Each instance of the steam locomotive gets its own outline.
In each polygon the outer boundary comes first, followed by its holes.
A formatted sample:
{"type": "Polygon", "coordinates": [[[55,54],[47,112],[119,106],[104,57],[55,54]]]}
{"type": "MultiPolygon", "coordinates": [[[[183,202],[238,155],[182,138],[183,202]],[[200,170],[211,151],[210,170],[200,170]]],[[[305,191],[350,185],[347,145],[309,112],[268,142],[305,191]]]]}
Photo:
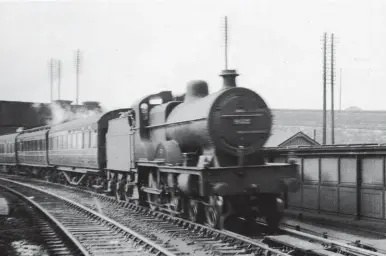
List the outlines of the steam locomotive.
{"type": "Polygon", "coordinates": [[[290,163],[266,163],[261,149],[271,134],[272,118],[270,110],[263,99],[252,90],[236,86],[236,79],[238,75],[235,70],[224,70],[221,74],[224,82],[222,90],[209,94],[207,82],[201,81],[193,81],[188,84],[186,93],[180,98],[173,97],[171,91],[165,91],[144,97],[129,108],[115,110],[86,118],[73,120],[50,126],[39,127],[8,135],[0,136],[0,167],[9,172],[21,172],[55,182],[92,187],[101,192],[110,193],[119,199],[147,206],[215,228],[224,228],[226,221],[235,216],[242,216],[249,219],[263,216],[271,229],[275,229],[280,222],[284,208],[282,197],[282,193],[298,191],[297,165],[290,163]]]}

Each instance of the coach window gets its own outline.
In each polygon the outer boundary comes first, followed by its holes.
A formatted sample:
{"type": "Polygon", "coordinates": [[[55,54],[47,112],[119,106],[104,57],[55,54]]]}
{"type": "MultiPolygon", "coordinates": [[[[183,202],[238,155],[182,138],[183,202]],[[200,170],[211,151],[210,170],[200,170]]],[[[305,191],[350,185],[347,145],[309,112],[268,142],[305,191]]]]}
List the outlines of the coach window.
{"type": "Polygon", "coordinates": [[[89,136],[89,131],[84,131],[83,134],[83,139],[84,143],[83,141],[84,148],[89,148],[89,138],[90,134],[89,136]]]}
{"type": "Polygon", "coordinates": [[[63,135],[63,149],[67,149],[68,146],[67,135],[63,135]]]}
{"type": "Polygon", "coordinates": [[[76,148],[76,136],[73,132],[71,135],[71,148],[74,149],[76,148]]]}
{"type": "Polygon", "coordinates": [[[71,134],[67,134],[67,149],[71,149],[72,141],[72,139],[71,134]]]}
{"type": "Polygon", "coordinates": [[[90,144],[91,144],[90,147],[92,148],[96,148],[97,146],[97,133],[95,131],[91,131],[91,137],[90,141],[91,139],[90,144]]]}
{"type": "Polygon", "coordinates": [[[60,137],[60,149],[64,149],[64,136],[62,135],[58,136],[60,137]]]}
{"type": "Polygon", "coordinates": [[[72,149],[72,134],[68,134],[68,149],[72,149]]]}
{"type": "Polygon", "coordinates": [[[76,144],[77,146],[76,139],[76,134],[74,133],[71,134],[72,140],[72,149],[76,149],[76,144]]]}

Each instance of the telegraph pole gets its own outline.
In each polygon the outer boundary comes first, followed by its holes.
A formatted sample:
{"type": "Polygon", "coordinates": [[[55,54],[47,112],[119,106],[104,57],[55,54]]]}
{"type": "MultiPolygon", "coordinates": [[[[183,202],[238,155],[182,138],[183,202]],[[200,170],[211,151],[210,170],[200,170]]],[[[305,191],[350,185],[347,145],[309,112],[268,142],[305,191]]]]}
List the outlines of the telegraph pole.
{"type": "Polygon", "coordinates": [[[334,82],[335,78],[334,73],[334,60],[335,62],[334,53],[334,33],[332,33],[331,36],[331,77],[331,142],[333,145],[335,141],[334,136],[334,82]]]}
{"type": "Polygon", "coordinates": [[[79,103],[79,81],[80,65],[80,52],[79,48],[76,52],[76,105],[80,104],[79,103]]]}
{"type": "Polygon", "coordinates": [[[225,39],[224,37],[225,41],[225,70],[228,70],[228,23],[227,16],[225,16],[225,39]]]}
{"type": "Polygon", "coordinates": [[[59,60],[57,60],[58,64],[58,100],[60,100],[60,93],[61,77],[61,61],[59,60]]]}
{"type": "Polygon", "coordinates": [[[326,64],[327,54],[326,50],[327,42],[327,33],[324,33],[324,37],[323,58],[323,145],[327,144],[326,143],[326,74],[326,64]]]}
{"type": "Polygon", "coordinates": [[[341,105],[342,97],[342,67],[340,70],[340,93],[339,98],[340,96],[339,103],[339,108],[341,112],[342,109],[341,105]]]}
{"type": "Polygon", "coordinates": [[[54,61],[51,57],[49,65],[50,71],[50,101],[52,104],[53,100],[53,88],[54,72],[54,61]]]}

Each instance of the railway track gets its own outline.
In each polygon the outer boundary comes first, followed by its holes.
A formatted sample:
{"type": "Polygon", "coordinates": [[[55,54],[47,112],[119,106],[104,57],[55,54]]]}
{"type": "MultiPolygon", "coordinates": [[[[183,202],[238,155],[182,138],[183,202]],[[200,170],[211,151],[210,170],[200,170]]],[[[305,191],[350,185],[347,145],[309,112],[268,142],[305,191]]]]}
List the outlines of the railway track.
{"type": "MultiPolygon", "coordinates": [[[[180,255],[172,250],[168,250],[167,246],[161,247],[146,238],[110,219],[92,210],[73,201],[29,185],[2,180],[0,186],[26,200],[32,204],[48,217],[57,225],[76,246],[82,255],[88,256],[95,255],[120,255],[124,254],[137,255],[158,255],[169,256],[180,255]]],[[[52,241],[52,243],[60,245],[61,241],[52,241]]],[[[76,255],[69,253],[63,255],[76,255]]]]}
{"type": "MultiPolygon", "coordinates": [[[[306,252],[307,250],[315,252],[311,255],[332,255],[369,256],[382,256],[386,255],[384,252],[377,252],[375,248],[363,246],[359,243],[355,244],[350,241],[346,241],[347,243],[332,237],[328,238],[326,234],[317,234],[311,231],[304,232],[300,231],[300,227],[289,227],[289,225],[283,225],[280,229],[280,235],[276,236],[268,236],[264,239],[266,243],[271,245],[274,244],[286,245],[287,249],[297,253],[299,251],[306,252]]],[[[265,224],[259,221],[258,224],[264,226],[265,224]]]]}
{"type": "MultiPolygon", "coordinates": [[[[308,228],[301,227],[301,225],[294,225],[284,224],[282,228],[283,231],[296,236],[299,233],[303,234],[304,232],[310,235],[309,239],[317,240],[321,238],[324,239],[334,240],[336,243],[352,245],[352,246],[362,248],[370,251],[377,252],[384,254],[386,254],[386,250],[379,250],[373,246],[371,246],[365,243],[361,243],[361,239],[355,240],[357,239],[344,239],[341,237],[334,235],[333,231],[321,233],[322,232],[316,232],[308,228]]],[[[374,230],[363,229],[355,228],[352,229],[356,231],[360,231],[363,234],[369,234],[377,238],[373,239],[379,239],[383,240],[385,238],[385,234],[374,230]]],[[[321,240],[321,242],[325,242],[325,240],[321,240]]],[[[350,229],[351,231],[351,226],[350,229]]]]}
{"type": "Polygon", "coordinates": [[[1,217],[0,221],[1,225],[0,232],[0,251],[5,255],[18,255],[26,253],[29,254],[34,252],[41,255],[67,255],[82,256],[87,255],[81,246],[80,248],[55,221],[50,214],[41,209],[42,208],[30,199],[15,191],[6,187],[0,186],[0,195],[7,200],[9,208],[9,215],[1,217]]]}
{"type": "MultiPolygon", "coordinates": [[[[147,237],[152,237],[152,239],[162,246],[168,245],[180,252],[192,255],[211,255],[215,253],[222,255],[307,255],[312,251],[312,255],[366,255],[377,256],[382,254],[331,240],[288,229],[282,229],[280,235],[270,236],[247,237],[227,231],[214,230],[207,227],[160,212],[152,211],[147,208],[135,205],[117,201],[113,198],[77,187],[71,187],[49,183],[39,180],[33,180],[29,179],[28,182],[32,182],[47,191],[75,200],[79,203],[104,214],[135,230],[139,231],[147,237]]],[[[19,177],[11,177],[22,181],[26,181],[19,177]]]]}
{"type": "Polygon", "coordinates": [[[9,186],[13,186],[22,189],[25,187],[38,189],[47,193],[54,194],[61,198],[66,198],[77,201],[77,205],[89,208],[93,211],[100,211],[99,216],[103,215],[118,221],[123,225],[142,234],[150,239],[160,247],[167,247],[174,250],[176,255],[288,255],[261,242],[224,231],[216,230],[159,212],[153,212],[146,208],[117,202],[112,198],[77,188],[61,186],[59,190],[57,184],[53,184],[34,181],[35,186],[8,179],[0,178],[0,184],[8,183],[9,186]]]}

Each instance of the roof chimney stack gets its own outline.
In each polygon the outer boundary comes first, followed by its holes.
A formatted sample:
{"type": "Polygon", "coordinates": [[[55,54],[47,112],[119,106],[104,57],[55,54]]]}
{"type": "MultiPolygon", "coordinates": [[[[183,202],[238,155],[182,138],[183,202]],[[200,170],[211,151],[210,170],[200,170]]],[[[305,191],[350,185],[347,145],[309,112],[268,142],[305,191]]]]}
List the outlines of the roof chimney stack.
{"type": "Polygon", "coordinates": [[[220,75],[222,78],[223,76],[223,89],[227,89],[231,88],[236,87],[236,77],[240,74],[237,74],[236,70],[223,70],[220,75]]]}
{"type": "Polygon", "coordinates": [[[84,102],[83,103],[84,107],[88,110],[99,110],[101,109],[100,104],[99,102],[95,101],[86,101],[84,102]]]}
{"type": "Polygon", "coordinates": [[[53,102],[59,105],[63,108],[70,107],[70,106],[72,102],[73,101],[67,100],[54,100],[53,102]]]}

